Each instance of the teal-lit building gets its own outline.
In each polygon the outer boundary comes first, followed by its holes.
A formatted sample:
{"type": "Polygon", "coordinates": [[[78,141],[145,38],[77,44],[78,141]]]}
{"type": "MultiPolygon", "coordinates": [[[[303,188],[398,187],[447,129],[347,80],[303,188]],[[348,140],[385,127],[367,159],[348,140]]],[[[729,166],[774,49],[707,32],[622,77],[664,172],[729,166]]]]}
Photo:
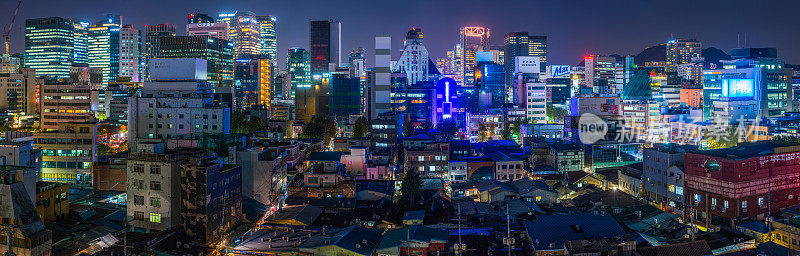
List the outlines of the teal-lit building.
{"type": "Polygon", "coordinates": [[[74,65],[84,65],[88,64],[88,30],[89,22],[70,18],[52,17],[43,18],[29,19],[25,21],[25,67],[35,69],[38,76],[45,76],[56,79],[69,78],[70,74],[70,68],[74,65]]]}
{"type": "Polygon", "coordinates": [[[208,82],[215,87],[233,87],[233,81],[234,66],[233,61],[233,44],[226,40],[208,36],[173,36],[171,37],[162,37],[159,48],[159,58],[194,58],[205,59],[207,62],[207,70],[208,82]]]}
{"type": "Polygon", "coordinates": [[[779,117],[791,110],[791,104],[792,100],[791,87],[792,69],[777,68],[771,69],[763,66],[759,67],[738,68],[715,70],[705,70],[703,76],[703,116],[704,120],[711,120],[714,116],[713,112],[715,111],[714,102],[721,101],[728,101],[741,100],[745,97],[754,101],[761,117],[779,117]],[[725,84],[732,84],[735,82],[737,89],[730,86],[725,86],[725,84]],[[723,88],[729,88],[727,93],[723,92],[723,88]],[[737,90],[734,96],[731,92],[731,90],[737,90]]]}
{"type": "Polygon", "coordinates": [[[296,91],[298,87],[304,88],[305,87],[310,87],[311,83],[310,57],[309,52],[302,48],[292,48],[288,50],[287,60],[286,62],[288,73],[290,76],[291,86],[290,99],[295,100],[296,91]]]}

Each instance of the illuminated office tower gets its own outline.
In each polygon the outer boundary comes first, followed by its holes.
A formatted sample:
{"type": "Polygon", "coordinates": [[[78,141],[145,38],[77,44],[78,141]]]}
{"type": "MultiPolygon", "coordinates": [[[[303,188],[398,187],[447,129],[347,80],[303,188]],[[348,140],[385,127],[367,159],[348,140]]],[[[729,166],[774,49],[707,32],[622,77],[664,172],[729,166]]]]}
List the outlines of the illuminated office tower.
{"type": "Polygon", "coordinates": [[[540,73],[545,73],[547,64],[547,36],[529,36],[528,42],[529,44],[528,56],[539,57],[540,59],[540,73]]]}
{"type": "Polygon", "coordinates": [[[699,57],[701,56],[702,49],[701,42],[695,39],[676,39],[668,41],[666,48],[666,72],[676,72],[678,65],[689,63],[691,64],[692,58],[699,57]]]}
{"type": "Polygon", "coordinates": [[[614,93],[616,77],[615,76],[615,65],[616,59],[613,57],[603,57],[590,55],[584,57],[585,71],[585,86],[594,93],[605,94],[614,93]]]}
{"type": "Polygon", "coordinates": [[[393,71],[394,72],[405,73],[408,80],[408,84],[411,85],[428,80],[429,56],[428,52],[423,43],[423,33],[421,28],[413,28],[408,31],[404,43],[404,49],[393,71]]]}
{"type": "Polygon", "coordinates": [[[265,54],[273,61],[277,60],[277,42],[276,19],[274,16],[268,15],[260,15],[256,17],[260,30],[260,34],[261,54],[265,54]]]}
{"type": "Polygon", "coordinates": [[[305,49],[299,48],[290,48],[288,52],[286,64],[286,68],[290,77],[291,85],[289,95],[290,95],[289,99],[294,100],[295,98],[297,89],[300,88],[310,87],[311,72],[310,69],[310,55],[305,49]]]}
{"type": "Polygon", "coordinates": [[[515,61],[515,57],[520,56],[528,56],[539,57],[540,61],[540,74],[545,73],[547,64],[547,36],[531,36],[526,32],[510,32],[505,34],[504,39],[504,46],[505,51],[504,55],[504,59],[506,70],[506,84],[509,85],[513,84],[515,75],[512,71],[516,65],[515,61]]]}
{"type": "Polygon", "coordinates": [[[193,23],[187,24],[187,35],[192,36],[208,36],[226,40],[229,40],[229,33],[230,31],[228,23],[220,22],[215,23],[193,23]]]}
{"type": "MultiPolygon", "coordinates": [[[[463,76],[464,84],[467,85],[473,85],[475,80],[474,73],[474,69],[476,65],[475,53],[481,51],[489,51],[489,43],[490,31],[488,28],[480,27],[463,27],[459,30],[460,34],[460,39],[459,43],[461,52],[455,55],[460,55],[461,62],[456,74],[463,76]]],[[[456,51],[459,51],[458,46],[456,51]]]]}
{"type": "Polygon", "coordinates": [[[368,116],[370,120],[376,119],[379,115],[390,111],[391,107],[391,97],[390,93],[391,77],[390,71],[391,55],[391,36],[376,36],[375,41],[375,64],[374,73],[368,82],[370,84],[367,104],[368,116]]]}
{"type": "Polygon", "coordinates": [[[149,69],[148,60],[156,58],[159,52],[160,40],[161,37],[174,36],[176,35],[176,26],[171,26],[168,24],[160,24],[156,25],[146,25],[145,27],[144,44],[142,58],[143,56],[144,70],[142,73],[142,81],[149,81],[149,69]]]}
{"type": "Polygon", "coordinates": [[[120,29],[119,40],[119,77],[129,77],[132,82],[140,82],[142,70],[141,53],[141,31],[132,27],[132,25],[125,25],[120,29]]]}
{"type": "Polygon", "coordinates": [[[361,96],[359,89],[360,87],[360,78],[352,78],[345,74],[335,74],[331,77],[330,84],[330,97],[329,112],[331,116],[348,117],[351,115],[360,115],[362,107],[361,96]]]}
{"type": "Polygon", "coordinates": [[[516,57],[521,56],[528,56],[529,50],[529,37],[527,32],[510,32],[505,34],[504,38],[505,52],[505,84],[510,87],[514,82],[515,75],[513,71],[515,66],[516,57]]]}
{"type": "Polygon", "coordinates": [[[106,18],[89,26],[88,33],[88,60],[89,67],[101,68],[103,74],[102,78],[104,87],[110,81],[116,81],[117,76],[119,76],[120,60],[120,46],[119,42],[121,25],[119,16],[107,15],[106,18]]]}
{"type": "Polygon", "coordinates": [[[233,45],[229,41],[207,36],[174,36],[161,38],[159,49],[159,58],[198,58],[207,60],[207,70],[208,82],[215,87],[231,87],[233,84],[233,45]]]}
{"type": "Polygon", "coordinates": [[[229,37],[234,46],[234,57],[240,56],[243,54],[261,54],[261,37],[260,32],[261,28],[257,19],[255,13],[247,11],[240,11],[228,22],[230,29],[229,37]]]}
{"type": "Polygon", "coordinates": [[[53,78],[68,78],[70,73],[70,69],[73,65],[88,64],[88,56],[87,52],[88,46],[87,28],[89,24],[88,22],[75,19],[55,17],[46,18],[28,19],[25,23],[25,56],[24,67],[35,69],[38,76],[45,76],[53,78]]]}
{"type": "Polygon", "coordinates": [[[235,87],[236,107],[242,109],[248,109],[255,105],[261,105],[269,108],[272,96],[272,60],[265,55],[249,55],[245,54],[236,59],[234,63],[235,67],[234,72],[235,76],[234,83],[235,87]]]}
{"type": "Polygon", "coordinates": [[[341,59],[341,23],[331,20],[324,20],[322,21],[310,21],[310,32],[309,41],[311,64],[311,72],[313,80],[319,80],[333,68],[337,67],[342,66],[341,59]]]}
{"type": "Polygon", "coordinates": [[[196,23],[214,23],[214,18],[208,15],[209,14],[197,13],[191,13],[187,15],[187,20],[189,24],[196,23]]]}

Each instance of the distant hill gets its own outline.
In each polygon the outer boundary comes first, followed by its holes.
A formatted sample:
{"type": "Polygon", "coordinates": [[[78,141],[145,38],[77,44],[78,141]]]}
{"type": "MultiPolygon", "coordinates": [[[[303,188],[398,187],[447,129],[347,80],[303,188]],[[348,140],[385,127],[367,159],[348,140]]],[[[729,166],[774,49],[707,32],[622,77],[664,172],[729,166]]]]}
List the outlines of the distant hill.
{"type": "MultiPolygon", "coordinates": [[[[666,44],[659,44],[661,45],[652,46],[645,49],[639,53],[633,56],[635,64],[642,67],[647,62],[653,62],[666,61],[666,44]]],[[[721,60],[732,60],[731,56],[724,51],[713,47],[709,47],[702,50],[701,56],[705,58],[705,68],[708,69],[711,63],[716,63],[718,68],[721,67],[721,60]]],[[[624,63],[625,56],[622,56],[618,54],[613,54],[608,57],[615,57],[619,63],[624,63]]],[[[578,65],[582,66],[583,62],[578,65]]]]}

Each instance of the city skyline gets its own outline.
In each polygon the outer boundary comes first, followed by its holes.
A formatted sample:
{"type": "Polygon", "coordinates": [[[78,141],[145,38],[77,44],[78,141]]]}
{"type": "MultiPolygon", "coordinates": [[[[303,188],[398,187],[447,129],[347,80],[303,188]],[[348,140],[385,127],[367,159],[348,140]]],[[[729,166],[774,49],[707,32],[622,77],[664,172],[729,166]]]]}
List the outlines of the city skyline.
{"type": "MultiPolygon", "coordinates": [[[[143,30],[145,25],[167,24],[178,25],[177,35],[185,35],[186,14],[194,12],[211,14],[233,10],[252,11],[259,15],[272,15],[277,18],[278,48],[278,62],[285,66],[286,49],[297,47],[308,49],[309,20],[335,20],[342,22],[342,48],[345,53],[353,48],[362,47],[372,53],[374,35],[391,35],[394,39],[393,58],[401,54],[400,40],[409,27],[422,27],[426,34],[426,43],[433,59],[445,57],[445,52],[458,42],[458,29],[462,26],[484,26],[492,29],[491,45],[502,45],[503,35],[508,32],[526,31],[533,35],[548,35],[551,64],[577,65],[584,55],[636,54],[648,47],[665,43],[671,38],[695,38],[703,42],[703,48],[714,47],[727,52],[737,47],[775,47],[780,49],[779,56],[791,64],[800,63],[800,49],[792,48],[792,43],[800,39],[800,35],[781,32],[780,27],[800,25],[800,19],[792,19],[791,10],[800,7],[798,2],[764,1],[760,2],[746,1],[663,1],[645,2],[628,0],[614,1],[573,1],[568,3],[539,1],[526,2],[506,1],[497,2],[469,1],[455,3],[442,1],[433,2],[413,1],[400,3],[392,2],[350,1],[341,2],[311,1],[264,3],[250,1],[208,2],[192,3],[179,1],[166,3],[150,1],[122,2],[89,0],[80,5],[61,3],[47,3],[47,9],[39,2],[23,2],[11,35],[11,53],[22,53],[24,48],[24,19],[43,17],[58,17],[84,19],[93,22],[99,20],[109,13],[121,15],[124,24],[131,24],[137,29],[143,30]],[[401,10],[408,7],[410,11],[379,14],[381,10],[401,10]],[[606,19],[607,23],[589,22],[606,19]],[[516,4],[521,8],[506,8],[516,4]],[[301,9],[306,6],[319,8],[301,9]],[[673,22],[661,22],[669,18],[673,22]]],[[[7,23],[17,1],[4,1],[0,6],[10,13],[0,15],[0,22],[7,23]]],[[[372,65],[373,59],[368,55],[367,62],[372,65]]]]}

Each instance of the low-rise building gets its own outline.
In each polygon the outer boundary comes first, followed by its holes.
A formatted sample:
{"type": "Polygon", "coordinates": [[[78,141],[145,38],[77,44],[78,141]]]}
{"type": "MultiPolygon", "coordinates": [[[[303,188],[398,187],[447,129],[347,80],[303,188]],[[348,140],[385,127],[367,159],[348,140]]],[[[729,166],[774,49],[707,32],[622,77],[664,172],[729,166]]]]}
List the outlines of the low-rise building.
{"type": "Polygon", "coordinates": [[[550,147],[550,155],[548,164],[554,167],[560,172],[583,171],[585,167],[584,150],[578,144],[573,144],[553,143],[550,147]]]}
{"type": "Polygon", "coordinates": [[[34,146],[42,152],[42,170],[41,178],[45,181],[49,181],[69,183],[87,187],[91,186],[92,182],[92,165],[96,161],[97,141],[97,128],[96,124],[92,122],[86,123],[59,123],[56,130],[39,132],[34,134],[34,146]]]}
{"type": "MultiPolygon", "coordinates": [[[[14,255],[51,255],[52,242],[51,231],[46,228],[38,215],[33,201],[32,201],[26,186],[33,186],[35,190],[35,184],[30,184],[36,180],[30,180],[31,176],[27,174],[32,169],[25,167],[4,165],[0,167],[0,209],[0,216],[3,220],[4,225],[13,224],[12,242],[10,247],[14,255]]],[[[0,247],[0,253],[7,254],[9,246],[6,244],[0,247]]],[[[0,237],[3,241],[7,241],[8,232],[4,232],[0,237]]]]}
{"type": "Polygon", "coordinates": [[[40,181],[35,184],[36,194],[36,211],[42,221],[46,223],[65,220],[69,218],[69,184],[64,183],[40,181]]]}

